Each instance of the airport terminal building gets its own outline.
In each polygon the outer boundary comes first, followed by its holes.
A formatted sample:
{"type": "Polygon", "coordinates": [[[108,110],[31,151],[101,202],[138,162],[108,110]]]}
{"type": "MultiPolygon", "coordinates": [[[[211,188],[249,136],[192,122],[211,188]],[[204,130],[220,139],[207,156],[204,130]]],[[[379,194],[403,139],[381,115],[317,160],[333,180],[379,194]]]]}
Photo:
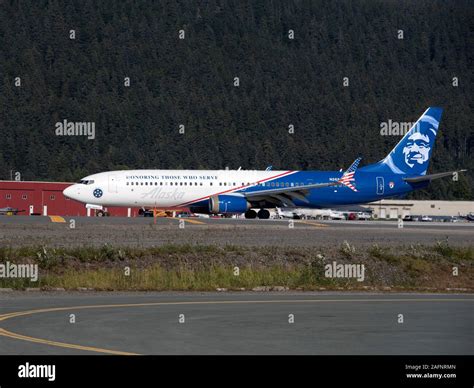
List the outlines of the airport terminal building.
{"type": "Polygon", "coordinates": [[[373,212],[372,213],[374,218],[385,219],[396,219],[400,217],[403,218],[407,216],[420,216],[449,217],[454,217],[465,216],[470,213],[474,213],[474,201],[466,201],[412,200],[398,200],[394,199],[390,200],[385,199],[380,201],[375,202],[362,206],[373,212]]]}

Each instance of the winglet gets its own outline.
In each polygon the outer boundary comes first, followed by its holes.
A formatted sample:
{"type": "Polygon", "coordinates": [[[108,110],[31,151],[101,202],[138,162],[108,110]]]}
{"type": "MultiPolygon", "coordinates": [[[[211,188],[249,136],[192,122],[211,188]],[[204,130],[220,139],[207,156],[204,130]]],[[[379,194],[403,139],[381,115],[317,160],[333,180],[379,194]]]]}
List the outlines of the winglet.
{"type": "Polygon", "coordinates": [[[358,157],[344,173],[340,179],[339,178],[338,182],[348,187],[355,192],[357,192],[357,190],[353,184],[351,182],[355,181],[354,180],[354,175],[362,158],[363,157],[358,157]]]}

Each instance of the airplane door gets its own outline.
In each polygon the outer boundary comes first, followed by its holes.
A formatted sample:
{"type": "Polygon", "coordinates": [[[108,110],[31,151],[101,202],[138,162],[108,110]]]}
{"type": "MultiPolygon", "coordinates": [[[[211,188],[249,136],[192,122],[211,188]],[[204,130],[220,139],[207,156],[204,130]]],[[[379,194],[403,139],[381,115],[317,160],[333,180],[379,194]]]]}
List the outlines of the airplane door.
{"type": "Polygon", "coordinates": [[[117,176],[115,175],[109,175],[109,192],[113,193],[117,193],[118,192],[117,187],[117,176]]]}
{"type": "Polygon", "coordinates": [[[384,193],[384,178],[382,177],[376,177],[376,187],[377,185],[376,191],[377,195],[383,195],[384,193]]]}

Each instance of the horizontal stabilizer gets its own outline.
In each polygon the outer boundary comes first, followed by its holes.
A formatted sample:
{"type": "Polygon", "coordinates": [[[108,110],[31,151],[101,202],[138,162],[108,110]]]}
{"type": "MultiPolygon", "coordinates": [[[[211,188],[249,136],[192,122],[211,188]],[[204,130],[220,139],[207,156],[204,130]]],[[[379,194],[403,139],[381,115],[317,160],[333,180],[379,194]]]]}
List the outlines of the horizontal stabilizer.
{"type": "Polygon", "coordinates": [[[467,171],[464,169],[462,170],[454,171],[439,173],[434,174],[417,176],[417,177],[404,178],[405,181],[409,183],[418,183],[427,181],[431,181],[437,179],[449,176],[453,176],[457,173],[467,171]]]}

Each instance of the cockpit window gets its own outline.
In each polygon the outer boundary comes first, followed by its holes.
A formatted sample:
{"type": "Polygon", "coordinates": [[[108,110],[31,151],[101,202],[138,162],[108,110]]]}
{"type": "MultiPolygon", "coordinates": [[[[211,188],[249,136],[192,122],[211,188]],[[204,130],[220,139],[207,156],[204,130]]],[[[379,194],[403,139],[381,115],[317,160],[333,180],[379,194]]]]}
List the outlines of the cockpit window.
{"type": "Polygon", "coordinates": [[[77,183],[82,184],[89,185],[94,183],[94,180],[81,180],[77,183]]]}

